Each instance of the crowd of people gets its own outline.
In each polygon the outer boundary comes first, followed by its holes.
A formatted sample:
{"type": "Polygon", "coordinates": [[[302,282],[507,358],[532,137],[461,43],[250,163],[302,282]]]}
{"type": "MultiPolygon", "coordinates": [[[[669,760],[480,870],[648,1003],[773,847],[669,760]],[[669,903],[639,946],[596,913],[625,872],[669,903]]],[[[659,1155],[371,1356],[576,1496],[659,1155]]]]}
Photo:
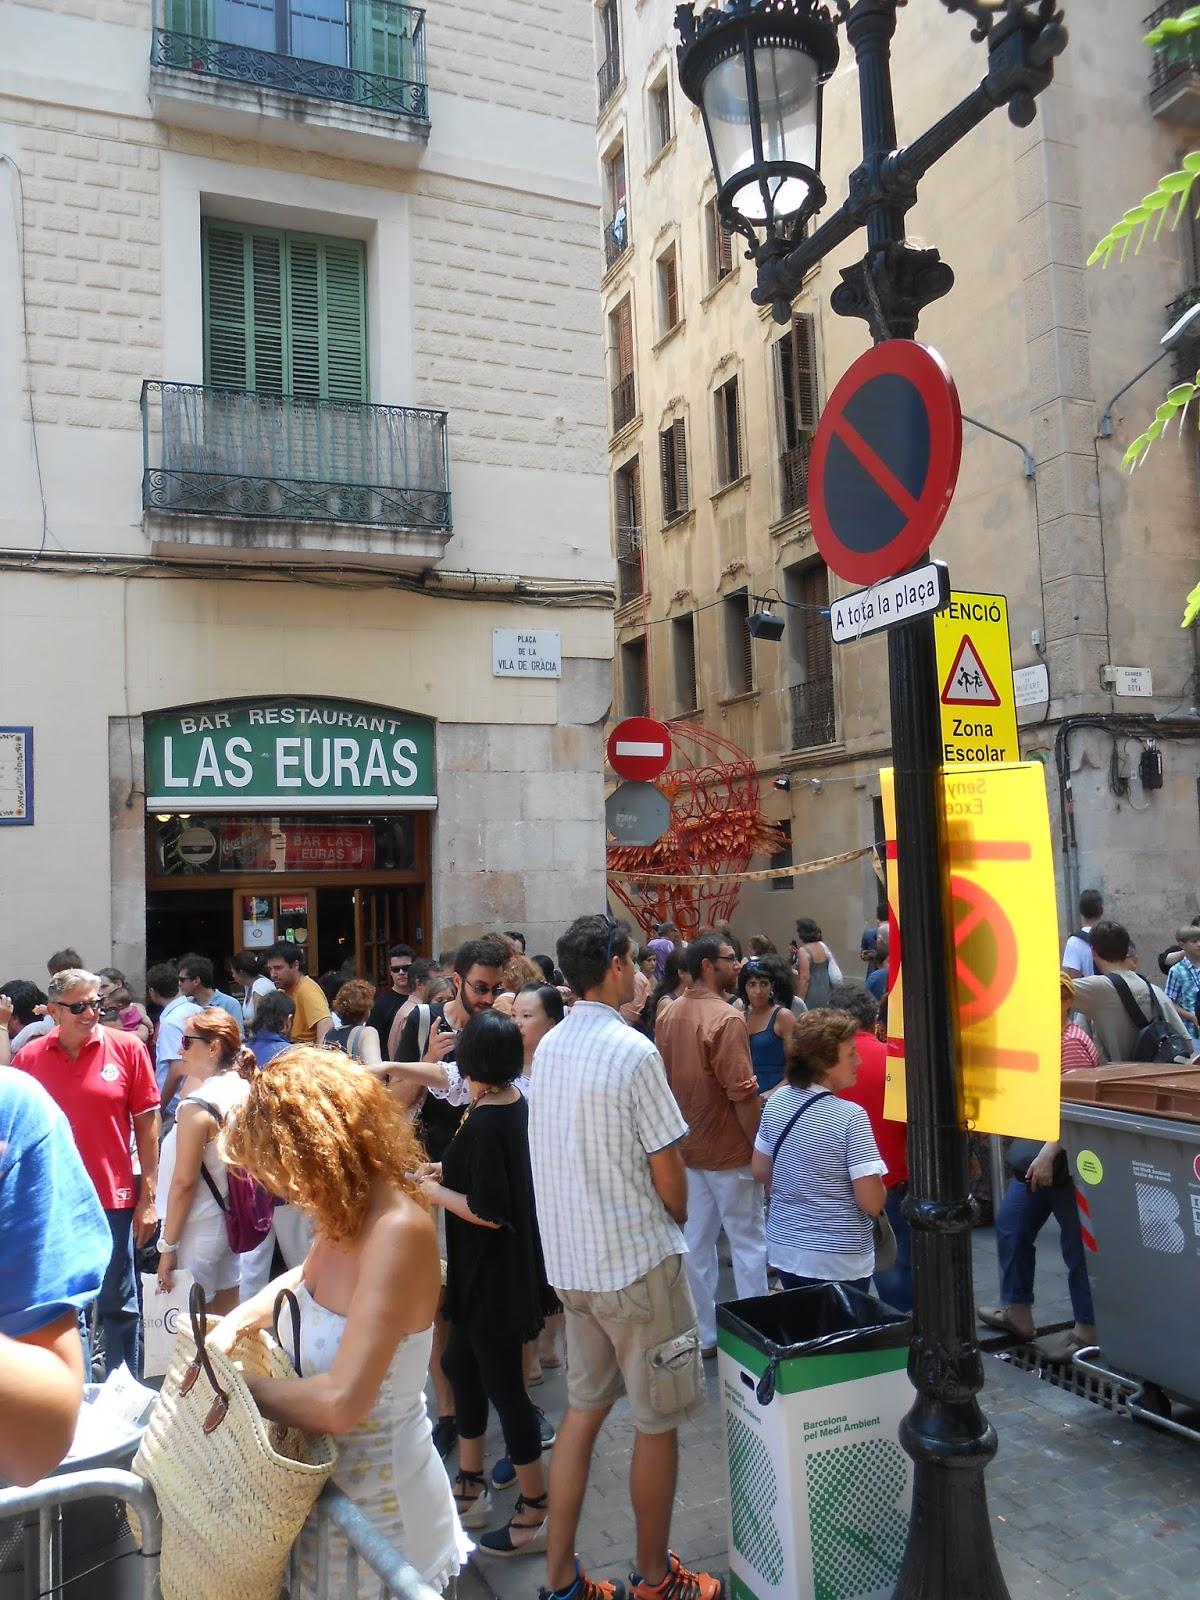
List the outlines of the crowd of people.
{"type": "MultiPolygon", "coordinates": [[[[627,1587],[591,1580],[575,1552],[594,1442],[614,1401],[627,1394],[635,1430],[629,1487],[638,1532],[629,1592],[639,1600],[722,1600],[721,1579],[685,1568],[669,1546],[680,1425],[706,1405],[704,1362],[717,1354],[718,1238],[726,1236],[736,1298],[835,1282],[906,1311],[912,1307],[905,1126],[884,1117],[888,941],[883,909],[860,940],[865,981],[847,978],[816,922],[802,918],[786,955],[761,933],[741,942],[725,923],[685,940],[669,922],[639,949],[628,927],[605,914],[577,918],[549,956],[528,956],[517,932],[473,938],[435,961],[394,945],[383,990],[347,973],[311,979],[296,944],[233,956],[221,990],[210,958],[195,953],[149,966],[142,1004],[119,971],[90,972],[73,949],[52,956],[46,989],[15,979],[0,990],[0,1076],[0,1403],[14,1419],[0,1448],[0,1475],[30,1482],[63,1454],[65,1418],[100,1336],[105,1370],[140,1371],[139,1251],[167,1293],[182,1270],[203,1287],[225,1349],[245,1330],[268,1326],[279,1290],[294,1289],[301,1307],[301,1377],[251,1382],[265,1417],[341,1437],[340,1483],[434,1587],[445,1588],[473,1547],[498,1558],[545,1552],[545,1600],[624,1600],[627,1587]],[[568,1406],[556,1427],[530,1397],[545,1370],[566,1365],[568,1406]],[[499,1420],[505,1454],[486,1468],[488,1411],[499,1420]],[[492,1493],[516,1483],[515,1508],[498,1523],[492,1493]],[[895,1260],[876,1263],[876,1241],[890,1223],[895,1260]]],[[[1199,1037],[1200,928],[1181,928],[1164,992],[1137,973],[1128,934],[1089,893],[1063,956],[1063,1071],[1131,1055],[1139,1038],[1133,1015],[1199,1037]]],[[[1054,1144],[1010,1152],[1011,1181],[997,1215],[1002,1301],[980,1316],[1022,1337],[1032,1337],[1034,1241],[1051,1214],[1060,1223],[1079,1343],[1095,1337],[1086,1270],[1064,1153],[1054,1144]]]]}

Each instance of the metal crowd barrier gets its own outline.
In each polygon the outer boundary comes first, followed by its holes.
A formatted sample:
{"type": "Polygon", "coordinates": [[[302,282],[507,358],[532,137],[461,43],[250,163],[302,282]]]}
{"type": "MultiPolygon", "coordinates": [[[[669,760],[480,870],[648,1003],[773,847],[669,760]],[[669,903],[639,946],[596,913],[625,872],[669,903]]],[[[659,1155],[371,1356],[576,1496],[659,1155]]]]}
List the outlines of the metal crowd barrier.
{"type": "MultiPolygon", "coordinates": [[[[0,1521],[38,1517],[35,1595],[44,1600],[73,1592],[85,1600],[87,1572],[63,1581],[62,1506],[97,1497],[119,1500],[135,1513],[141,1525],[143,1547],[117,1559],[136,1561],[138,1600],[161,1600],[159,1585],[161,1522],[156,1498],[149,1484],[131,1472],[111,1468],[61,1474],[25,1488],[0,1488],[0,1521]]],[[[309,1526],[317,1534],[316,1583],[311,1600],[357,1600],[360,1580],[379,1579],[378,1600],[442,1600],[361,1512],[342,1492],[327,1484],[310,1515],[309,1526]],[[330,1556],[336,1540],[347,1544],[345,1584],[338,1591],[331,1586],[330,1556]]],[[[294,1550],[289,1569],[289,1593],[298,1595],[299,1559],[294,1550]]]]}
{"type": "MultiPolygon", "coordinates": [[[[309,1591],[314,1600],[357,1600],[361,1569],[379,1579],[378,1600],[442,1600],[352,1502],[332,1484],[328,1484],[316,1502],[307,1526],[317,1532],[316,1588],[309,1591]],[[335,1534],[346,1541],[348,1550],[344,1585],[336,1591],[331,1587],[330,1570],[331,1541],[335,1534]]],[[[290,1569],[291,1592],[298,1595],[299,1559],[294,1549],[290,1569]]]]}
{"type": "Polygon", "coordinates": [[[85,1597],[87,1572],[63,1581],[62,1506],[93,1498],[123,1501],[141,1522],[143,1547],[116,1558],[134,1560],[138,1566],[137,1594],[144,1600],[158,1600],[161,1523],[156,1497],[148,1484],[131,1472],[111,1467],[64,1474],[41,1480],[27,1488],[0,1488],[0,1522],[37,1516],[36,1587],[33,1592],[39,1597],[58,1597],[71,1588],[75,1594],[85,1597]]]}

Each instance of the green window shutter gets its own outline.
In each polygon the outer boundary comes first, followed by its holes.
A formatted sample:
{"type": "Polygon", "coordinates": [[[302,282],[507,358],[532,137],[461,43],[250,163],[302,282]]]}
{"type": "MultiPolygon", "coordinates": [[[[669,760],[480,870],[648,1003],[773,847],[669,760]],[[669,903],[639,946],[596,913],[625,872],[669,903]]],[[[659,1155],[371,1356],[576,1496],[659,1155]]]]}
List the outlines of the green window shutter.
{"type": "Polygon", "coordinates": [[[357,402],[367,400],[365,253],[361,241],[320,238],[205,220],[202,233],[204,308],[205,383],[215,387],[357,402]]]}
{"type": "Polygon", "coordinates": [[[164,0],[164,24],[168,31],[204,39],[214,38],[212,0],[164,0]]]}
{"type": "Polygon", "coordinates": [[[325,240],[323,244],[325,367],[323,398],[362,402],[368,399],[366,336],[365,254],[362,242],[353,240],[325,240]]]}
{"type": "Polygon", "coordinates": [[[380,74],[389,78],[407,80],[412,77],[412,41],[411,30],[412,12],[388,0],[369,0],[353,8],[352,27],[352,64],[356,69],[380,74]]]}
{"type": "Polygon", "coordinates": [[[284,389],[284,329],[281,267],[284,239],[281,233],[205,221],[202,232],[205,335],[205,382],[214,387],[281,393],[284,389]]]}

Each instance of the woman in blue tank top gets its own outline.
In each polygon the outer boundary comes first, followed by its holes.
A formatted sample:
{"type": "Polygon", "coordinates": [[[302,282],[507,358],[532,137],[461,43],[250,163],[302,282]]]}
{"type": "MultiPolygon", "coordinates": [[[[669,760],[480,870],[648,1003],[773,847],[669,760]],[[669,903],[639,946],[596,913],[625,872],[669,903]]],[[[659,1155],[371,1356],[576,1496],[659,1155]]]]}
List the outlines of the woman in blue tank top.
{"type": "Polygon", "coordinates": [[[744,964],[739,975],[738,992],[743,1004],[752,1058],[760,1093],[766,1095],[775,1089],[784,1077],[787,1044],[795,1025],[795,1018],[790,1008],[791,995],[784,961],[753,958],[744,964]]]}

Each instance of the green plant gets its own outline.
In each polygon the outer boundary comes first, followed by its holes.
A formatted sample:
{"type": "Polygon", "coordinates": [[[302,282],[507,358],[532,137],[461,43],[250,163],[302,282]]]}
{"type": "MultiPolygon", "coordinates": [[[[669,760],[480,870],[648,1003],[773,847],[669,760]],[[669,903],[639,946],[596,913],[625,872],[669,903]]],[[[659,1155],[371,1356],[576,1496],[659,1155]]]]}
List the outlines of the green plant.
{"type": "MultiPolygon", "coordinates": [[[[1164,175],[1154,190],[1137,205],[1130,208],[1096,245],[1086,263],[1106,268],[1119,248],[1118,261],[1124,261],[1132,239],[1134,254],[1139,254],[1153,223],[1152,242],[1157,240],[1173,206],[1169,227],[1177,229],[1200,173],[1200,150],[1189,152],[1182,160],[1180,170],[1164,175]]],[[[1177,417],[1181,432],[1189,405],[1200,391],[1200,370],[1192,380],[1175,384],[1160,403],[1149,426],[1130,444],[1122,459],[1121,468],[1132,472],[1144,461],[1154,443],[1177,417]]],[[[1170,59],[1195,58],[1196,42],[1192,36],[1200,32],[1200,6],[1194,6],[1173,17],[1166,17],[1143,40],[1151,49],[1162,50],[1170,59]]],[[[1200,583],[1188,595],[1181,627],[1190,627],[1200,616],[1200,583]]]]}

